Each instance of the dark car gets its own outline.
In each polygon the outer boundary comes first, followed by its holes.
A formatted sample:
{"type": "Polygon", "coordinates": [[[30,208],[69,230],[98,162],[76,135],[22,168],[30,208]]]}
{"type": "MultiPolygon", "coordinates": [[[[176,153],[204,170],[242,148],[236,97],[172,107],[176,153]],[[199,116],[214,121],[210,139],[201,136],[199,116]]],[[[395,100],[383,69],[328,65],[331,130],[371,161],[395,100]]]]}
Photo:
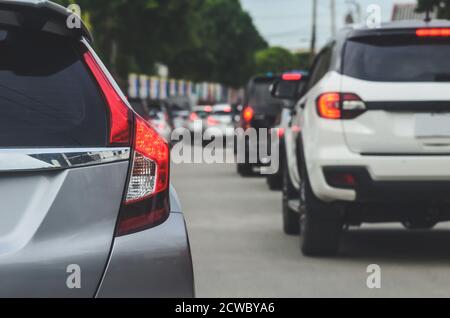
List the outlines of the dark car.
{"type": "MultiPolygon", "coordinates": [[[[245,130],[252,128],[257,130],[261,128],[271,129],[279,124],[281,112],[283,107],[283,101],[272,97],[271,92],[271,87],[275,81],[281,80],[279,76],[268,75],[255,77],[250,80],[247,86],[245,94],[244,106],[242,111],[238,128],[242,128],[245,130]]],[[[265,158],[262,158],[258,155],[256,162],[251,162],[249,153],[259,153],[259,147],[266,147],[270,150],[270,139],[268,134],[268,139],[258,138],[257,143],[253,143],[246,141],[245,147],[246,153],[246,158],[245,163],[238,163],[237,168],[238,173],[242,176],[248,176],[253,174],[253,168],[266,165],[265,158]]]]}

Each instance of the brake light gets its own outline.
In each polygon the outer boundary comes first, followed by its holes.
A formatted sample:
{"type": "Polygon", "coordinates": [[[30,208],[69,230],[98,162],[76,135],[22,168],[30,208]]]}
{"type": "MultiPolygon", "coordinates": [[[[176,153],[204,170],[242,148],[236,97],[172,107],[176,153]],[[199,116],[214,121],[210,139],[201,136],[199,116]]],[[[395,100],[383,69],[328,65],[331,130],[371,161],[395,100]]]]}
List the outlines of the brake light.
{"type": "Polygon", "coordinates": [[[340,119],[341,117],[340,100],[340,94],[338,93],[325,93],[320,96],[317,101],[317,107],[319,115],[324,118],[329,119],[340,119]]]}
{"type": "Polygon", "coordinates": [[[302,78],[303,77],[302,74],[298,73],[287,73],[282,75],[282,80],[287,81],[300,81],[302,78]]]}
{"type": "Polygon", "coordinates": [[[424,28],[422,29],[417,29],[416,31],[416,35],[419,37],[450,37],[450,28],[424,28]]]}
{"type": "Polygon", "coordinates": [[[95,59],[92,53],[88,49],[83,55],[84,61],[94,76],[103,94],[109,109],[110,123],[109,142],[110,146],[130,146],[131,142],[131,117],[132,119],[131,111],[117,92],[95,59]]]}
{"type": "Polygon", "coordinates": [[[317,110],[320,117],[328,119],[352,119],[360,115],[366,111],[366,106],[359,96],[351,93],[326,93],[319,96],[317,100],[317,110]]]}
{"type": "Polygon", "coordinates": [[[190,122],[191,121],[195,121],[199,119],[198,115],[195,113],[191,113],[189,117],[190,122]]]}
{"type": "Polygon", "coordinates": [[[121,209],[118,231],[119,236],[150,228],[162,223],[169,216],[169,168],[170,164],[169,157],[169,148],[167,142],[152,128],[150,124],[136,114],[135,119],[135,135],[133,149],[134,150],[130,176],[124,202],[121,209]]]}
{"type": "Polygon", "coordinates": [[[205,108],[205,112],[208,112],[209,113],[213,111],[213,110],[212,106],[206,106],[205,108]]]}
{"type": "Polygon", "coordinates": [[[250,106],[248,106],[244,109],[243,114],[243,118],[246,123],[250,123],[252,120],[254,116],[254,111],[252,107],[250,106]]]}
{"type": "Polygon", "coordinates": [[[207,119],[207,124],[210,126],[215,126],[219,124],[219,121],[213,117],[211,116],[210,115],[207,119]]]}
{"type": "Polygon", "coordinates": [[[224,108],[224,112],[229,113],[233,112],[232,111],[232,110],[231,106],[228,106],[224,108]]]}
{"type": "Polygon", "coordinates": [[[277,129],[277,134],[279,138],[282,138],[284,136],[285,132],[285,128],[281,128],[281,127],[277,129]]]}
{"type": "Polygon", "coordinates": [[[108,106],[110,115],[110,146],[131,146],[133,151],[127,187],[120,210],[117,234],[120,236],[147,229],[160,224],[166,220],[170,212],[169,189],[169,168],[170,164],[168,144],[151,126],[148,122],[136,114],[127,106],[89,50],[82,54],[86,64],[95,78],[104,96],[108,106]]]}

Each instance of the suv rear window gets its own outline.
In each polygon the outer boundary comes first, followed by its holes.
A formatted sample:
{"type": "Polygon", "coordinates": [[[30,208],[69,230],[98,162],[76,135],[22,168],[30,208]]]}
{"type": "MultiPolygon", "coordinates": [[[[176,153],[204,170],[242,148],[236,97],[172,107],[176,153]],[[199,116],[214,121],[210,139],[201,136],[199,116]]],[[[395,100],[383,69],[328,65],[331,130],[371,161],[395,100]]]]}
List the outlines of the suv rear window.
{"type": "Polygon", "coordinates": [[[106,105],[95,81],[80,58],[74,47],[74,43],[67,39],[52,35],[28,31],[10,30],[0,30],[4,36],[0,37],[0,50],[1,54],[0,65],[0,147],[103,147],[107,145],[107,135],[108,131],[106,105]]]}
{"type": "Polygon", "coordinates": [[[450,64],[448,61],[450,54],[450,40],[443,38],[418,38],[414,36],[379,36],[377,37],[370,37],[359,40],[351,40],[347,42],[344,55],[343,73],[348,76],[369,81],[392,82],[446,82],[450,81],[450,64]]]}

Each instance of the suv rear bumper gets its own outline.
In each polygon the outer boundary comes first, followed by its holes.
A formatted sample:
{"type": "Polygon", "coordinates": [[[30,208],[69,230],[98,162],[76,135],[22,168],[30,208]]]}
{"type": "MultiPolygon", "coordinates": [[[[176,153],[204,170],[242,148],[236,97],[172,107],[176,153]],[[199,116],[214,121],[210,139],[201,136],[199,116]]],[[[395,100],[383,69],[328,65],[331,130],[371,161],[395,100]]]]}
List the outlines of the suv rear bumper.
{"type": "Polygon", "coordinates": [[[427,200],[445,200],[450,197],[450,156],[431,155],[427,156],[376,156],[362,155],[350,152],[346,147],[317,149],[314,154],[307,159],[309,176],[313,190],[317,197],[327,202],[340,201],[348,201],[352,202],[359,201],[385,201],[389,202],[396,201],[427,200]],[[327,182],[324,172],[323,171],[336,169],[354,174],[357,183],[353,189],[346,189],[333,187],[327,182]]]}

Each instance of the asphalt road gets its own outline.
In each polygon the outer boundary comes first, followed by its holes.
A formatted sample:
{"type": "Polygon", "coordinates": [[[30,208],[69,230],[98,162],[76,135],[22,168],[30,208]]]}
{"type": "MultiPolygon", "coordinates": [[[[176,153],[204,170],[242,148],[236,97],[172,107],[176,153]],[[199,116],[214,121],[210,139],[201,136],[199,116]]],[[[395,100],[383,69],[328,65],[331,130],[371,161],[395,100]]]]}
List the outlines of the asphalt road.
{"type": "Polygon", "coordinates": [[[172,179],[180,198],[187,221],[193,255],[197,296],[204,297],[444,297],[450,296],[450,226],[445,224],[432,231],[409,232],[398,225],[381,225],[352,229],[344,235],[341,254],[337,257],[317,259],[302,257],[299,248],[298,237],[284,236],[281,226],[281,193],[269,191],[263,178],[242,178],[238,176],[234,165],[181,164],[172,166],[172,179]],[[366,284],[368,275],[366,271],[369,264],[378,264],[381,268],[381,289],[369,289],[366,284]]]}

